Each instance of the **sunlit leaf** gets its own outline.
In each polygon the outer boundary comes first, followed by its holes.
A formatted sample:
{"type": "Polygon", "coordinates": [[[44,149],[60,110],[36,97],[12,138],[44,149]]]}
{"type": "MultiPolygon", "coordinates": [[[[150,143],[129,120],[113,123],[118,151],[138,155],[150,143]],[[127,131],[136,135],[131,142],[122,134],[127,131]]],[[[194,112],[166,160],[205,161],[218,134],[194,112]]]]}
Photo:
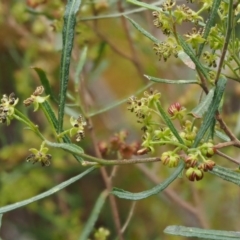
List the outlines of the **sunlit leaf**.
{"type": "Polygon", "coordinates": [[[198,106],[194,108],[190,113],[191,114],[196,118],[201,118],[206,112],[207,110],[208,112],[209,107],[211,107],[212,100],[214,95],[214,92],[215,88],[212,88],[207,95],[200,103],[200,104],[196,105],[198,106]]]}
{"type": "Polygon", "coordinates": [[[143,75],[151,81],[158,83],[174,84],[199,84],[197,80],[175,80],[163,79],[150,76],[146,75],[143,75]]]}

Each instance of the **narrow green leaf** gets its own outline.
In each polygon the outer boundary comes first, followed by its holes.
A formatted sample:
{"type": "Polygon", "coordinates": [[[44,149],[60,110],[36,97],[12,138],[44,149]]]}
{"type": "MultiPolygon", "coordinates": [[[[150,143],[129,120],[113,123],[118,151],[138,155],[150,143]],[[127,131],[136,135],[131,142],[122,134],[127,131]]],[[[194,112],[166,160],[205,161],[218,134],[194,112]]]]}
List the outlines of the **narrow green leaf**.
{"type": "Polygon", "coordinates": [[[78,175],[69,179],[70,180],[65,181],[62,183],[54,187],[47,191],[33,197],[16,203],[5,206],[0,208],[0,214],[11,211],[18,208],[22,207],[31,203],[37,201],[41,199],[49,196],[63,189],[73,183],[80,179],[95,169],[97,167],[92,167],[90,168],[78,175]]]}
{"type": "Polygon", "coordinates": [[[181,35],[178,35],[179,42],[184,51],[191,59],[196,66],[206,79],[208,79],[208,74],[207,72],[200,62],[197,58],[195,54],[188,44],[185,41],[181,35]]]}
{"type": "Polygon", "coordinates": [[[146,4],[148,3],[141,2],[134,0],[128,0],[126,1],[135,5],[139,6],[152,10],[157,11],[161,11],[161,8],[159,8],[151,4],[146,4]]]}
{"type": "MultiPolygon", "coordinates": [[[[47,101],[46,101],[41,104],[41,106],[43,111],[46,117],[53,128],[53,130],[57,131],[58,123],[58,121],[50,105],[47,101]]],[[[71,142],[69,137],[65,135],[64,137],[63,135],[63,141],[66,143],[70,144],[71,142]]],[[[76,159],[79,162],[83,162],[83,159],[81,157],[74,154],[73,155],[76,159]]]]}
{"type": "MultiPolygon", "coordinates": [[[[115,102],[104,108],[88,114],[87,116],[90,117],[95,116],[99,114],[103,113],[112,109],[128,101],[129,97],[125,98],[116,102],[115,102]]],[[[151,82],[150,83],[143,87],[137,90],[135,94],[136,95],[143,92],[144,91],[150,87],[155,83],[151,82]]]]}
{"type": "Polygon", "coordinates": [[[215,135],[221,139],[225,141],[231,141],[231,140],[226,134],[221,132],[217,130],[215,130],[215,135]]]}
{"type": "MultiPolygon", "coordinates": [[[[214,0],[212,6],[210,16],[208,20],[204,29],[204,32],[202,37],[206,40],[209,34],[211,29],[215,23],[216,21],[217,15],[218,17],[218,12],[221,1],[222,0],[214,0]]],[[[198,57],[200,58],[202,51],[206,42],[202,42],[204,43],[200,44],[198,52],[198,57]]]]}
{"type": "Polygon", "coordinates": [[[75,86],[77,86],[79,82],[79,78],[80,74],[81,73],[86,61],[87,56],[87,52],[88,48],[86,45],[83,49],[78,63],[77,66],[74,78],[75,86]]]}
{"type": "Polygon", "coordinates": [[[70,63],[74,37],[74,32],[76,21],[76,14],[80,6],[81,2],[81,0],[68,0],[66,7],[66,9],[64,15],[64,21],[62,37],[63,39],[63,44],[61,60],[60,84],[59,104],[58,115],[58,132],[59,134],[62,130],[64,114],[64,110],[65,106],[67,89],[68,86],[69,74],[70,63]]]}
{"type": "Polygon", "coordinates": [[[169,226],[164,230],[164,234],[165,233],[173,235],[189,237],[195,237],[203,239],[220,240],[227,240],[240,239],[240,232],[229,231],[215,230],[204,229],[191,227],[179,226],[169,226]]]}
{"type": "Polygon", "coordinates": [[[55,148],[60,148],[71,153],[76,155],[80,155],[84,152],[82,148],[75,144],[71,143],[56,143],[48,141],[45,141],[47,145],[55,148]]]}
{"type": "Polygon", "coordinates": [[[230,170],[230,169],[219,166],[215,166],[212,171],[209,171],[209,173],[213,174],[225,180],[233,183],[239,186],[240,186],[240,173],[235,171],[230,170]]]}
{"type": "Polygon", "coordinates": [[[212,124],[215,118],[215,114],[221,102],[222,97],[224,92],[227,81],[227,79],[226,78],[221,76],[218,81],[214,92],[214,96],[208,111],[205,116],[202,123],[201,127],[199,129],[192,147],[194,148],[197,147],[201,140],[203,139],[204,135],[210,126],[212,126],[212,124]]]}
{"type": "Polygon", "coordinates": [[[185,144],[181,137],[180,136],[177,130],[173,124],[171,120],[167,115],[159,102],[157,102],[156,105],[157,108],[166,124],[170,129],[171,131],[177,139],[181,144],[185,144]]]}
{"type": "Polygon", "coordinates": [[[103,206],[105,202],[107,196],[107,192],[105,191],[103,192],[102,192],[97,200],[89,218],[88,219],[83,230],[82,230],[81,234],[79,238],[79,240],[88,240],[91,233],[93,229],[94,225],[97,220],[103,206]]]}
{"type": "Polygon", "coordinates": [[[153,77],[147,75],[143,75],[151,81],[158,83],[174,84],[198,84],[200,83],[196,80],[172,80],[164,79],[153,77]]]}
{"type": "Polygon", "coordinates": [[[162,191],[170,185],[179,175],[183,170],[184,168],[184,163],[182,160],[180,164],[177,168],[173,174],[166,180],[162,183],[156,186],[151,189],[138,193],[133,193],[126,191],[122,189],[114,188],[113,189],[111,193],[116,196],[120,198],[131,200],[140,200],[156,194],[157,194],[162,191]]]}
{"type": "Polygon", "coordinates": [[[57,103],[58,102],[54,95],[48,79],[45,72],[40,68],[34,67],[32,67],[36,72],[37,73],[42,85],[43,85],[46,95],[50,95],[51,100],[57,103]]]}
{"type": "Polygon", "coordinates": [[[140,25],[130,18],[126,16],[123,16],[126,18],[130,21],[135,28],[145,36],[155,43],[159,43],[160,41],[158,39],[153,36],[148,32],[140,26],[140,25]]]}
{"type": "Polygon", "coordinates": [[[200,103],[201,104],[197,105],[190,113],[191,114],[195,117],[197,118],[201,118],[208,110],[212,102],[213,96],[214,96],[214,92],[215,88],[212,88],[207,95],[200,103]]]}

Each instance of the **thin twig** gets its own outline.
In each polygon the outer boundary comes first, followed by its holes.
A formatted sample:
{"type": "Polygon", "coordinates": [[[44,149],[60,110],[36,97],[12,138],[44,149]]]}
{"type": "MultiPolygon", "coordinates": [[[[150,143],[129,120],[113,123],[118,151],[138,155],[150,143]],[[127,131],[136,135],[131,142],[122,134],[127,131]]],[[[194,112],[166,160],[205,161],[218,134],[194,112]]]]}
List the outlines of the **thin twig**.
{"type": "Polygon", "coordinates": [[[133,201],[131,207],[127,218],[121,230],[122,233],[124,233],[127,227],[128,226],[131,219],[133,215],[136,204],[136,201],[133,201]]]}
{"type": "Polygon", "coordinates": [[[221,152],[222,151],[217,150],[216,152],[218,155],[223,157],[239,165],[240,165],[240,162],[229,156],[221,152]]]}
{"type": "MultiPolygon", "coordinates": [[[[135,66],[138,72],[138,73],[143,80],[145,82],[146,82],[146,78],[144,76],[144,72],[136,52],[135,48],[134,43],[131,37],[128,24],[126,18],[122,16],[121,19],[122,25],[126,35],[131,51],[132,59],[133,59],[133,63],[135,66]]],[[[124,13],[124,10],[122,4],[122,0],[118,0],[117,4],[119,12],[122,13],[124,13]]]]}

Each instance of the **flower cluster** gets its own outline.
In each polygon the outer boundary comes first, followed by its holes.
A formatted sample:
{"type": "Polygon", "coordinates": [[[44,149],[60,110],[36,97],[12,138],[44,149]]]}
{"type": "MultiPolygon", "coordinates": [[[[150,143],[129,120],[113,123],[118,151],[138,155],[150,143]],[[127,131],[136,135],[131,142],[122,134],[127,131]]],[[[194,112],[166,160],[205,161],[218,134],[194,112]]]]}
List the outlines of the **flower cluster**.
{"type": "Polygon", "coordinates": [[[105,141],[99,142],[98,146],[100,151],[103,156],[110,156],[115,155],[119,153],[120,154],[122,159],[129,159],[133,156],[131,155],[137,155],[137,152],[139,148],[139,144],[137,142],[133,142],[129,144],[126,141],[128,134],[126,131],[120,131],[119,133],[113,134],[115,135],[111,137],[108,142],[105,141]]]}
{"type": "Polygon", "coordinates": [[[75,119],[72,117],[71,116],[70,122],[73,127],[70,130],[70,135],[71,137],[75,135],[75,138],[77,142],[79,142],[85,137],[85,133],[84,128],[86,126],[86,122],[81,115],[76,119],[75,119]]]}
{"type": "Polygon", "coordinates": [[[154,44],[153,48],[158,56],[160,61],[163,57],[164,62],[165,61],[173,55],[174,56],[177,58],[178,57],[178,53],[181,49],[181,48],[176,42],[174,38],[170,37],[169,37],[166,42],[163,42],[154,44]]]}
{"type": "Polygon", "coordinates": [[[34,164],[38,162],[40,162],[42,166],[48,166],[50,165],[50,161],[52,157],[50,154],[47,154],[48,150],[48,148],[44,147],[44,143],[43,143],[40,148],[40,150],[38,150],[34,148],[29,149],[29,150],[31,153],[26,159],[27,162],[32,162],[34,164]]]}
{"type": "Polygon", "coordinates": [[[14,92],[13,94],[12,92],[8,97],[5,93],[3,96],[1,100],[0,107],[0,123],[5,123],[6,121],[8,126],[9,125],[11,120],[13,117],[14,113],[14,109],[16,105],[18,102],[18,97],[16,100],[14,92]]]}
{"type": "Polygon", "coordinates": [[[38,86],[40,87],[37,87],[33,94],[32,94],[30,98],[28,98],[23,102],[25,106],[30,106],[32,103],[34,106],[34,111],[37,111],[39,107],[39,104],[43,103],[45,101],[50,97],[48,96],[42,97],[40,96],[44,91],[44,87],[42,86],[38,86]]]}
{"type": "Polygon", "coordinates": [[[145,126],[149,124],[148,123],[151,119],[151,112],[150,114],[151,109],[156,101],[159,101],[161,95],[160,93],[156,91],[150,90],[149,92],[147,91],[144,92],[144,97],[140,99],[137,99],[137,97],[133,96],[129,98],[127,103],[129,104],[128,110],[135,113],[136,117],[138,118],[138,122],[140,123],[144,123],[145,126]]]}

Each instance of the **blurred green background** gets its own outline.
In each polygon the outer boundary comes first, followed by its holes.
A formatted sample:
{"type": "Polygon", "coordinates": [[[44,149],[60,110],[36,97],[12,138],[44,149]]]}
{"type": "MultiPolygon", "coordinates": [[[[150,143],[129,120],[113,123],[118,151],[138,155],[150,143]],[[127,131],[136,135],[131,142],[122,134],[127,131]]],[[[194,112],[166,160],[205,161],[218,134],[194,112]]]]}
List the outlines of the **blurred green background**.
{"type": "MultiPolygon", "coordinates": [[[[87,111],[91,113],[113,104],[132,95],[150,82],[142,74],[169,79],[195,79],[195,73],[187,68],[181,61],[172,57],[168,62],[158,61],[154,51],[152,42],[143,36],[125,19],[121,17],[105,18],[112,14],[131,11],[137,8],[123,1],[109,0],[85,1],[77,18],[76,32],[70,72],[68,103],[73,103],[73,99],[84,99],[87,111]],[[80,77],[75,75],[80,56],[84,48],[88,49],[86,62],[80,77]],[[99,19],[91,20],[95,16],[105,16],[99,19]]],[[[62,19],[66,1],[54,0],[1,0],[0,8],[0,95],[14,93],[20,99],[17,108],[34,122],[48,139],[53,139],[48,123],[40,111],[34,113],[32,108],[25,108],[22,102],[41,84],[32,67],[38,67],[45,71],[56,96],[59,91],[59,71],[61,52],[61,37],[62,19]]],[[[184,177],[177,180],[169,188],[159,195],[137,202],[130,222],[124,235],[125,239],[142,240],[173,240],[182,238],[163,234],[164,228],[169,225],[180,225],[229,230],[239,230],[240,193],[239,188],[207,173],[202,181],[193,184],[184,177]]],[[[79,181],[52,196],[11,212],[4,214],[0,235],[5,240],[49,240],[62,239],[74,240],[78,239],[83,228],[100,193],[106,188],[99,170],[96,170],[79,181]]],[[[42,167],[38,164],[32,165],[24,161],[29,154],[28,148],[39,148],[41,141],[21,123],[14,120],[9,127],[1,123],[0,130],[0,206],[10,204],[36,195],[85,170],[71,155],[61,150],[51,149],[53,158],[50,167],[42,167]]],[[[135,193],[149,189],[169,176],[173,172],[159,163],[145,165],[118,167],[112,185],[135,193]]],[[[94,115],[92,119],[98,142],[109,139],[114,133],[124,130],[128,131],[128,141],[141,141],[141,130],[133,114],[127,111],[126,103],[101,114],[94,115]]],[[[156,83],[153,87],[162,93],[162,103],[166,108],[172,103],[178,101],[190,110],[198,103],[201,92],[197,86],[172,86],[156,83]]],[[[231,82],[228,87],[223,114],[228,116],[227,121],[234,130],[239,131],[237,125],[240,87],[231,82]]],[[[164,40],[164,36],[152,24],[152,11],[140,11],[129,16],[159,39],[164,40]]],[[[116,234],[108,199],[107,200],[92,233],[101,226],[111,231],[108,239],[115,239],[116,234]]],[[[121,224],[125,222],[132,205],[130,201],[117,199],[121,224]]],[[[87,154],[95,155],[91,138],[86,130],[86,137],[80,144],[87,154]]],[[[78,104],[68,111],[65,120],[65,126],[70,127],[69,115],[80,113],[81,109],[78,104]]],[[[215,158],[217,163],[224,166],[236,167],[221,158],[215,158]]],[[[237,150],[227,149],[226,153],[233,157],[239,157],[237,150]]],[[[153,155],[160,156],[162,148],[153,155]]],[[[54,105],[56,112],[58,106],[54,105]]],[[[110,172],[110,167],[106,170],[110,172]]]]}

